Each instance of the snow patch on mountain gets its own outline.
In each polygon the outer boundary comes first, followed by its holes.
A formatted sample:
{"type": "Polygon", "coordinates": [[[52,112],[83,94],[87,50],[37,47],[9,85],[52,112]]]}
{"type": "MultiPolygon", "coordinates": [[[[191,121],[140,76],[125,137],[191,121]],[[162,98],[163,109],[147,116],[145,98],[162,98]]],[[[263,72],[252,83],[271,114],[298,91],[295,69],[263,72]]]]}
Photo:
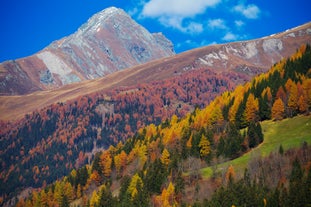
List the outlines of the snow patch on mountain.
{"type": "Polygon", "coordinates": [[[272,52],[281,51],[283,48],[283,44],[281,40],[280,39],[276,39],[272,38],[274,39],[268,39],[264,40],[262,45],[265,52],[272,52]]]}
{"type": "Polygon", "coordinates": [[[73,74],[71,74],[73,71],[73,69],[68,66],[64,61],[54,54],[48,51],[44,51],[37,54],[37,57],[42,60],[50,72],[53,74],[59,75],[60,78],[63,84],[68,84],[68,83],[80,81],[80,78],[73,74]]]}

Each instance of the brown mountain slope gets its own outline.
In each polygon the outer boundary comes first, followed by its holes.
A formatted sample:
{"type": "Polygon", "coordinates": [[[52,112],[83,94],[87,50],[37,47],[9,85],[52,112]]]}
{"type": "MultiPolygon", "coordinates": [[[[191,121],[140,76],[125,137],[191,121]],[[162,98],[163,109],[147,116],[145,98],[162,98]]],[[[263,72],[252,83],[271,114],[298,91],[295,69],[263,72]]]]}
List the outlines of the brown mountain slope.
{"type": "Polygon", "coordinates": [[[255,40],[238,42],[226,44],[209,46],[189,51],[170,57],[157,60],[131,68],[111,74],[105,77],[94,80],[71,84],[55,90],[37,92],[23,96],[4,96],[0,97],[0,119],[5,120],[15,120],[22,117],[26,113],[50,104],[61,101],[65,101],[79,96],[98,91],[111,89],[117,87],[128,86],[132,86],[138,83],[141,83],[164,79],[181,74],[181,73],[198,68],[209,68],[217,71],[219,75],[226,75],[229,70],[231,74],[242,75],[246,78],[233,78],[236,84],[242,83],[246,80],[250,80],[253,76],[264,71],[268,70],[271,65],[277,62],[283,57],[287,57],[294,52],[302,44],[311,44],[311,23],[306,24],[284,32],[255,40]]]}
{"type": "Polygon", "coordinates": [[[132,19],[123,10],[112,7],[104,10],[96,14],[92,17],[73,34],[60,40],[54,42],[39,52],[29,57],[22,58],[17,60],[3,62],[0,66],[0,94],[7,95],[15,95],[26,94],[40,90],[50,89],[76,82],[97,78],[130,67],[160,58],[170,56],[174,54],[172,43],[160,33],[152,34],[132,19]]]}

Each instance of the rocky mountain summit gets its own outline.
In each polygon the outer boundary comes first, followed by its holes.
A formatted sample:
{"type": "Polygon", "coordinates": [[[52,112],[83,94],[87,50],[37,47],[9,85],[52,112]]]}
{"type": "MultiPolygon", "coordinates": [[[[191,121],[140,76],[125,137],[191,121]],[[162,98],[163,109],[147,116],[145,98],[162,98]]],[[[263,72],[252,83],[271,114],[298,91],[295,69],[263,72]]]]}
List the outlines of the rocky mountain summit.
{"type": "Polygon", "coordinates": [[[172,42],[161,33],[150,34],[145,28],[138,24],[127,14],[123,10],[113,7],[104,10],[98,13],[93,16],[73,34],[60,40],[56,41],[52,43],[41,51],[31,56],[15,60],[3,62],[0,66],[0,94],[5,95],[11,95],[26,94],[35,91],[49,89],[84,80],[92,79],[104,76],[113,72],[164,57],[170,56],[175,54],[172,42]]]}

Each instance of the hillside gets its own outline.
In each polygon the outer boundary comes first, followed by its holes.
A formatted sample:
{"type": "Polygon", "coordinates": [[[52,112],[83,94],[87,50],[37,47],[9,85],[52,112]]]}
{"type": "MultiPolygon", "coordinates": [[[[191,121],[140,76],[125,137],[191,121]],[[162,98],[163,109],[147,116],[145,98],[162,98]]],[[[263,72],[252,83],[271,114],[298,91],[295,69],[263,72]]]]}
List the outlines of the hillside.
{"type": "Polygon", "coordinates": [[[28,94],[32,92],[53,89],[72,83],[79,82],[85,80],[90,80],[107,75],[120,70],[161,58],[170,56],[175,54],[172,43],[161,33],[151,34],[143,27],[137,23],[127,14],[121,9],[110,7],[94,15],[73,34],[53,42],[47,47],[31,56],[15,60],[7,61],[0,64],[0,95],[17,95],[28,94]]]}
{"type": "MultiPolygon", "coordinates": [[[[185,184],[192,186],[199,181],[200,177],[197,170],[213,161],[223,158],[228,159],[237,158],[264,141],[261,125],[258,121],[267,119],[280,120],[284,118],[310,112],[310,95],[311,87],[310,83],[311,51],[310,46],[303,46],[290,59],[284,60],[274,66],[268,73],[258,76],[250,83],[238,87],[232,92],[226,92],[219,96],[209,105],[202,110],[198,109],[180,119],[175,115],[170,121],[166,121],[157,127],[152,124],[142,129],[124,144],[120,143],[116,147],[110,146],[108,150],[96,155],[89,174],[81,180],[77,174],[85,173],[86,168],[79,169],[76,173],[72,172],[68,179],[60,182],[50,191],[56,193],[57,189],[67,193],[70,186],[75,188],[72,195],[60,194],[60,197],[66,200],[55,200],[50,202],[69,202],[76,196],[75,191],[80,188],[78,195],[91,196],[90,203],[94,205],[99,202],[106,202],[107,200],[99,200],[105,195],[109,196],[118,183],[122,182],[120,191],[117,195],[120,202],[136,206],[145,206],[149,203],[160,206],[168,201],[170,205],[181,202],[181,198],[185,184]],[[101,186],[102,191],[90,193],[90,189],[94,189],[94,185],[101,186]],[[188,179],[181,177],[184,171],[192,172],[188,179]],[[246,133],[241,133],[240,129],[247,127],[246,133]]],[[[51,173],[46,167],[36,166],[32,170],[34,178],[40,183],[40,176],[51,173]]],[[[56,117],[55,110],[51,109],[46,112],[51,119],[42,120],[34,113],[37,123],[47,124],[56,117]]],[[[39,144],[35,149],[31,151],[31,159],[40,157],[42,152],[39,144]]],[[[7,152],[22,142],[17,139],[14,145],[3,151],[3,155],[12,154],[7,152]]],[[[11,176],[17,177],[15,169],[8,171],[7,178],[11,176]]],[[[65,134],[61,141],[67,144],[66,137],[74,138],[65,134]]],[[[63,161],[62,156],[58,154],[55,161],[63,161]]],[[[93,105],[91,99],[85,99],[91,108],[93,105]]],[[[35,129],[35,125],[31,124],[27,126],[35,129]]],[[[93,133],[89,129],[85,129],[87,133],[93,133]]],[[[113,197],[107,201],[115,202],[113,197]]],[[[74,110],[70,113],[82,113],[74,110]]],[[[47,146],[43,139],[42,146],[47,146]]],[[[67,141],[76,143],[75,139],[67,141]]],[[[51,143],[53,136],[47,142],[51,143]]],[[[20,181],[25,179],[23,174],[20,181]]],[[[90,117],[91,122],[96,121],[90,117]]],[[[70,114],[63,114],[70,117],[70,114]]],[[[82,135],[86,133],[82,130],[82,135]]]]}
{"type": "Polygon", "coordinates": [[[310,32],[311,23],[309,23],[285,32],[254,40],[231,43],[220,45],[214,45],[201,48],[190,51],[167,58],[157,60],[115,73],[102,78],[68,85],[55,90],[50,90],[37,92],[23,96],[0,96],[0,120],[15,120],[23,117],[25,114],[57,102],[63,102],[84,95],[92,93],[105,91],[120,87],[130,87],[134,86],[138,83],[148,83],[174,77],[189,71],[194,71],[201,68],[212,70],[216,77],[232,77],[230,81],[232,86],[245,83],[245,81],[249,81],[255,75],[268,70],[270,66],[294,53],[296,49],[302,44],[311,43],[310,32]]]}
{"type": "MultiPolygon", "coordinates": [[[[264,135],[264,141],[257,147],[246,153],[242,156],[233,160],[225,162],[217,166],[217,169],[222,170],[227,169],[231,165],[233,166],[236,172],[239,176],[243,176],[244,169],[248,167],[250,162],[260,157],[268,157],[272,153],[278,153],[281,145],[284,151],[294,148],[300,148],[304,142],[310,145],[311,143],[311,116],[309,115],[307,116],[299,116],[291,118],[284,119],[279,122],[271,121],[273,120],[263,121],[261,124],[264,135]]],[[[212,167],[202,168],[202,173],[205,178],[210,178],[213,170],[212,167]]]]}

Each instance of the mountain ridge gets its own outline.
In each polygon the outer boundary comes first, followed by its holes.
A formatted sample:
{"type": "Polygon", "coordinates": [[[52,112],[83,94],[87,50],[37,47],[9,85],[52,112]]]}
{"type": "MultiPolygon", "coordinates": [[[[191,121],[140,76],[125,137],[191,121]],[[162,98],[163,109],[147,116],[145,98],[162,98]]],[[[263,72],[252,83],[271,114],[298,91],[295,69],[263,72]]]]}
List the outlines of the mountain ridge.
{"type": "Polygon", "coordinates": [[[207,46],[188,51],[169,57],[159,59],[114,73],[99,79],[90,80],[68,85],[54,90],[39,91],[25,96],[0,96],[0,110],[1,114],[0,119],[7,120],[17,119],[34,110],[59,101],[65,101],[86,94],[102,90],[106,90],[118,87],[123,87],[132,86],[138,83],[141,83],[165,79],[169,77],[177,76],[187,71],[203,68],[209,68],[218,74],[227,76],[228,71],[237,77],[233,80],[236,84],[241,84],[250,79],[255,75],[268,70],[270,66],[277,62],[283,57],[288,57],[302,44],[311,44],[311,22],[294,28],[281,33],[274,34],[271,40],[271,35],[261,38],[253,40],[236,42],[224,44],[207,46]],[[253,47],[257,50],[257,54],[252,56],[248,60],[244,55],[253,47]],[[256,60],[263,60],[256,65],[256,60]],[[265,47],[268,53],[263,53],[265,47]],[[281,44],[283,50],[279,50],[281,44]],[[276,46],[275,51],[272,46],[276,46]],[[23,107],[19,107],[22,103],[23,107]],[[235,49],[238,52],[234,53],[235,49]],[[238,77],[243,76],[243,78],[238,77]]]}
{"type": "Polygon", "coordinates": [[[94,15],[74,33],[59,40],[53,42],[45,48],[38,52],[28,57],[18,59],[4,62],[0,65],[1,76],[0,77],[0,94],[7,95],[16,95],[27,94],[35,91],[44,90],[55,88],[75,82],[101,77],[110,73],[153,60],[175,54],[172,43],[161,33],[151,34],[147,30],[137,23],[121,9],[110,7],[94,15]]]}

